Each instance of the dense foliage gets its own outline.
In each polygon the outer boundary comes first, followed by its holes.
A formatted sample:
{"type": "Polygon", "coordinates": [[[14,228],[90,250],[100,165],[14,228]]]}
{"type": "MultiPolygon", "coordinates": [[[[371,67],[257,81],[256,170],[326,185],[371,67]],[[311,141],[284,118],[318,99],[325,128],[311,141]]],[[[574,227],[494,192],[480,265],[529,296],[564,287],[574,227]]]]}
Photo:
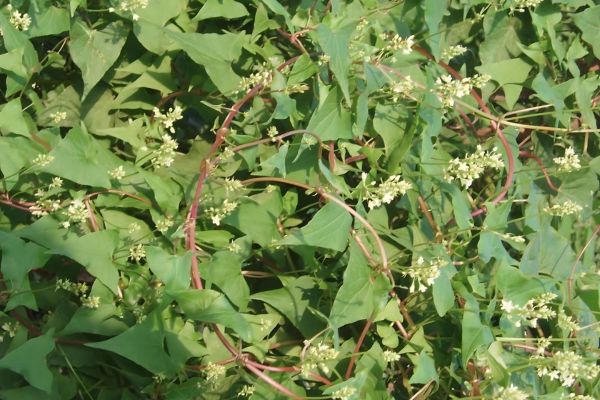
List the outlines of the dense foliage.
{"type": "Polygon", "coordinates": [[[2,2],[0,144],[0,399],[284,399],[288,398],[379,399],[595,399],[600,397],[598,354],[600,304],[598,182],[600,171],[599,130],[600,0],[248,0],[11,0],[2,2]]]}

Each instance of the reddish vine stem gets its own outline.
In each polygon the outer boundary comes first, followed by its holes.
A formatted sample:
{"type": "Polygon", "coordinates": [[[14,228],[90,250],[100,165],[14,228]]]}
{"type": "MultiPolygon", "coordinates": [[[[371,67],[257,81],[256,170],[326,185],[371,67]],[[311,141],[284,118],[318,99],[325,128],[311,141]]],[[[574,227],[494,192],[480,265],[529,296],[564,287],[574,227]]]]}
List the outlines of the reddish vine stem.
{"type": "Polygon", "coordinates": [[[443,235],[439,227],[435,221],[431,212],[425,200],[422,195],[419,195],[418,198],[419,207],[425,216],[428,222],[435,233],[435,239],[437,243],[441,243],[442,237],[443,235]]]}
{"type": "MultiPolygon", "coordinates": [[[[490,125],[494,130],[504,149],[508,160],[507,173],[506,180],[501,192],[491,201],[495,206],[504,199],[510,188],[512,186],[515,166],[514,165],[514,157],[509,143],[501,129],[499,121],[490,120],[490,125]]],[[[438,64],[457,80],[461,80],[463,76],[447,64],[442,61],[438,61],[426,50],[418,46],[414,46],[415,50],[430,60],[438,64]]],[[[471,89],[470,93],[477,103],[480,109],[486,113],[491,114],[490,110],[487,105],[475,89],[471,89]]],[[[471,215],[476,216],[484,213],[488,210],[484,207],[472,211],[471,215]]]]}
{"type": "Polygon", "coordinates": [[[263,373],[260,369],[248,363],[244,366],[258,377],[280,392],[289,397],[298,400],[303,399],[303,397],[299,396],[288,389],[267,375],[263,373]]]}
{"type": "MultiPolygon", "coordinates": [[[[201,290],[203,287],[198,266],[197,254],[195,244],[195,231],[200,197],[203,189],[204,183],[209,174],[211,163],[210,158],[216,153],[228,134],[229,130],[234,118],[238,114],[241,107],[258,94],[263,89],[263,85],[258,85],[253,88],[241,99],[234,104],[228,113],[223,123],[217,133],[215,140],[211,146],[207,155],[202,159],[199,169],[199,176],[195,188],[193,200],[186,218],[185,228],[186,244],[186,249],[191,252],[192,256],[191,274],[194,287],[201,290]]],[[[300,56],[295,56],[282,64],[276,69],[281,70],[289,65],[293,64],[300,56]]]]}
{"type": "Polygon", "coordinates": [[[540,158],[537,156],[529,152],[524,151],[520,151],[519,154],[520,157],[529,158],[534,160],[539,166],[544,176],[549,187],[553,190],[557,192],[560,190],[554,185],[549,176],[546,169],[543,164],[540,158]]]}
{"type": "Polygon", "coordinates": [[[351,358],[345,374],[345,379],[349,379],[351,377],[354,366],[356,362],[356,359],[368,332],[373,322],[373,317],[370,317],[366,322],[354,349],[353,354],[351,358]]]}

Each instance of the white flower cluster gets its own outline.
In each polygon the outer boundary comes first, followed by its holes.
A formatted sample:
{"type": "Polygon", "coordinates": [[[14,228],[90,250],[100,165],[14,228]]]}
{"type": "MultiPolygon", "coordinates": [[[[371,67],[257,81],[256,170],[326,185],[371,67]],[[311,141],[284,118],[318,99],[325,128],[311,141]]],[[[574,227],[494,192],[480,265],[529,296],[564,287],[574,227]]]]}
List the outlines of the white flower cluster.
{"type": "Polygon", "coordinates": [[[540,364],[537,368],[537,374],[541,377],[547,376],[552,380],[557,380],[561,382],[562,386],[566,387],[570,387],[578,380],[584,380],[588,381],[596,378],[600,372],[600,368],[595,361],[587,363],[581,355],[571,351],[557,351],[550,357],[545,358],[536,357],[535,359],[540,360],[540,364]]]}
{"type": "Polygon", "coordinates": [[[207,382],[214,388],[222,379],[226,375],[226,370],[225,366],[211,362],[209,362],[204,369],[207,382]]]}
{"type": "Polygon", "coordinates": [[[88,217],[87,207],[81,199],[76,199],[71,201],[70,205],[64,213],[67,217],[68,221],[63,222],[62,225],[67,230],[71,225],[71,223],[81,223],[85,222],[88,217]]]}
{"type": "Polygon", "coordinates": [[[176,106],[173,108],[169,108],[166,114],[164,114],[156,107],[153,108],[153,115],[154,119],[162,124],[165,129],[172,133],[175,133],[174,123],[179,120],[183,119],[183,110],[180,106],[176,106]]]}
{"type": "Polygon", "coordinates": [[[12,5],[8,4],[7,9],[11,12],[9,20],[10,24],[16,29],[22,31],[28,31],[32,21],[30,17],[27,13],[21,13],[17,10],[12,11],[12,5]]]}
{"type": "Polygon", "coordinates": [[[483,150],[482,146],[478,145],[475,153],[470,154],[463,158],[456,158],[450,161],[449,166],[444,171],[444,178],[448,183],[458,179],[465,188],[469,188],[473,182],[482,175],[486,168],[490,168],[498,170],[502,169],[504,165],[502,160],[502,156],[495,147],[490,151],[483,150]]]}
{"type": "Polygon", "coordinates": [[[386,363],[395,362],[400,360],[401,359],[401,355],[397,352],[390,350],[385,350],[383,353],[383,358],[386,363]]]}
{"type": "Polygon", "coordinates": [[[562,203],[552,205],[544,208],[544,211],[549,214],[555,216],[566,216],[570,215],[577,214],[583,209],[580,205],[570,200],[567,200],[562,203]]]}
{"type": "Polygon", "coordinates": [[[167,134],[164,134],[162,137],[163,142],[159,148],[152,153],[151,158],[152,165],[156,168],[166,167],[170,167],[174,161],[175,155],[175,151],[178,147],[177,142],[167,134]]]}
{"type": "Polygon", "coordinates": [[[412,277],[412,282],[408,292],[414,293],[416,288],[416,283],[418,283],[418,292],[426,292],[429,286],[431,286],[439,276],[441,268],[446,264],[441,258],[435,258],[427,262],[423,257],[418,257],[416,263],[410,267],[408,271],[402,273],[403,275],[412,277]]]}
{"type": "Polygon", "coordinates": [[[569,332],[571,332],[576,331],[580,329],[580,327],[577,323],[572,316],[568,316],[563,310],[559,310],[558,315],[557,321],[557,325],[563,330],[569,332]]]}
{"type": "Polygon", "coordinates": [[[391,96],[393,102],[397,102],[401,98],[408,98],[414,91],[415,87],[415,83],[410,76],[406,76],[398,81],[392,82],[388,88],[384,90],[387,94],[391,96]]]}
{"type": "Polygon", "coordinates": [[[143,244],[139,243],[139,244],[131,246],[129,249],[129,258],[134,260],[135,262],[139,262],[146,257],[146,252],[143,244]]]}
{"type": "Polygon", "coordinates": [[[119,181],[123,179],[125,177],[126,173],[123,166],[121,165],[108,172],[109,176],[117,181],[119,181]]]}
{"type": "Polygon", "coordinates": [[[244,385],[240,391],[238,392],[236,397],[249,397],[253,395],[256,389],[256,387],[252,385],[244,385]]]}
{"type": "Polygon", "coordinates": [[[225,189],[228,194],[231,193],[235,193],[241,191],[244,187],[242,183],[238,180],[234,178],[226,178],[224,184],[225,189]]]}
{"type": "Polygon", "coordinates": [[[35,194],[36,197],[40,197],[36,200],[35,204],[29,207],[29,211],[33,214],[32,215],[39,218],[49,214],[50,212],[54,212],[60,209],[61,207],[60,201],[48,198],[43,198],[46,194],[45,190],[39,189],[35,194]]]}
{"type": "Polygon", "coordinates": [[[449,108],[454,106],[456,98],[461,98],[468,95],[473,88],[479,88],[485,85],[491,78],[489,75],[476,75],[472,77],[467,77],[460,80],[453,79],[451,75],[445,75],[436,79],[437,86],[435,91],[443,107],[449,108]]]}
{"type": "Polygon", "coordinates": [[[554,163],[558,166],[558,172],[570,172],[579,170],[581,167],[579,156],[575,152],[574,147],[570,147],[565,150],[564,157],[559,157],[553,158],[554,163]]]}
{"type": "Polygon", "coordinates": [[[0,336],[0,343],[2,343],[5,335],[8,335],[8,337],[13,338],[15,337],[19,326],[17,322],[11,324],[10,322],[4,322],[0,327],[0,328],[3,332],[0,336]]]}
{"type": "Polygon", "coordinates": [[[504,389],[500,392],[498,396],[494,397],[494,400],[526,400],[530,397],[514,385],[512,384],[504,389]]]}
{"type": "Polygon", "coordinates": [[[292,84],[288,86],[287,86],[283,89],[283,93],[288,94],[303,93],[309,90],[310,88],[307,84],[303,83],[300,83],[296,84],[292,84]]]}
{"type": "Polygon", "coordinates": [[[532,328],[536,328],[539,319],[548,319],[556,317],[556,312],[550,308],[549,303],[558,297],[553,293],[548,292],[530,299],[524,306],[515,305],[511,300],[502,300],[501,309],[505,312],[506,318],[517,327],[521,326],[523,322],[532,328]]]}
{"type": "Polygon", "coordinates": [[[455,57],[457,57],[463,54],[467,51],[467,48],[461,45],[454,45],[456,46],[451,46],[441,52],[441,58],[444,60],[450,60],[455,57]]]}
{"type": "Polygon", "coordinates": [[[59,177],[53,177],[52,181],[49,185],[48,188],[51,190],[55,189],[59,189],[61,188],[63,184],[63,180],[59,177]]]}
{"type": "Polygon", "coordinates": [[[89,288],[86,283],[76,283],[72,282],[68,279],[58,279],[55,284],[55,290],[65,290],[70,292],[79,297],[83,307],[93,309],[97,309],[100,304],[100,298],[96,296],[91,296],[87,294],[89,288]]]}
{"type": "Polygon", "coordinates": [[[32,160],[32,164],[39,167],[43,167],[46,166],[56,159],[52,156],[47,154],[39,154],[32,160]]]}
{"type": "Polygon", "coordinates": [[[342,400],[349,400],[353,398],[357,391],[357,389],[351,386],[346,386],[336,391],[335,391],[331,394],[331,398],[333,399],[342,400]]]}
{"type": "Polygon", "coordinates": [[[270,85],[272,81],[273,75],[271,70],[266,63],[261,64],[263,65],[258,66],[257,71],[251,74],[247,77],[242,77],[242,81],[240,82],[238,92],[246,92],[256,86],[260,85],[264,88],[270,85]]]}
{"type": "MultiPolygon", "coordinates": [[[[143,9],[148,6],[149,0],[120,0],[119,5],[119,10],[124,12],[128,11],[132,13],[132,18],[135,22],[139,19],[139,15],[134,12],[138,9],[143,9]]],[[[115,8],[110,7],[108,12],[115,12],[115,8]]]]}
{"type": "Polygon", "coordinates": [[[519,12],[523,12],[528,8],[534,8],[538,6],[544,0],[513,0],[511,6],[511,10],[519,12]]]}
{"type": "Polygon", "coordinates": [[[570,393],[568,397],[561,397],[561,400],[565,399],[574,400],[597,400],[597,399],[591,396],[585,395],[579,395],[574,393],[570,393]]]}
{"type": "Polygon", "coordinates": [[[237,202],[230,201],[226,199],[223,202],[221,207],[210,207],[205,211],[211,219],[213,224],[219,226],[222,219],[233,212],[238,205],[237,202]]]}
{"type": "Polygon", "coordinates": [[[374,181],[368,184],[367,185],[366,180],[367,175],[364,172],[362,176],[362,181],[367,190],[364,198],[368,203],[368,208],[373,209],[379,207],[383,204],[390,204],[397,196],[406,194],[406,192],[412,188],[412,184],[408,181],[402,180],[400,175],[392,175],[387,180],[376,186],[374,181]]]}
{"type": "Polygon", "coordinates": [[[156,227],[159,232],[164,234],[165,233],[175,224],[171,218],[166,218],[160,220],[156,222],[156,227]]]}
{"type": "Polygon", "coordinates": [[[335,359],[339,356],[339,352],[324,342],[319,344],[310,346],[307,351],[302,363],[301,369],[304,376],[307,376],[309,372],[318,368],[326,374],[329,374],[330,368],[324,363],[335,359]]]}
{"type": "Polygon", "coordinates": [[[67,113],[64,111],[58,111],[50,114],[50,117],[55,124],[58,124],[63,121],[66,120],[67,116],[67,113]]]}
{"type": "Polygon", "coordinates": [[[390,52],[401,51],[402,54],[407,55],[411,53],[414,45],[414,35],[408,36],[407,38],[403,38],[397,34],[383,33],[379,35],[385,42],[385,44],[381,51],[390,52]]]}
{"type": "Polygon", "coordinates": [[[270,126],[267,130],[267,136],[271,138],[271,139],[274,143],[276,140],[275,138],[279,133],[276,127],[274,126],[270,126]]]}

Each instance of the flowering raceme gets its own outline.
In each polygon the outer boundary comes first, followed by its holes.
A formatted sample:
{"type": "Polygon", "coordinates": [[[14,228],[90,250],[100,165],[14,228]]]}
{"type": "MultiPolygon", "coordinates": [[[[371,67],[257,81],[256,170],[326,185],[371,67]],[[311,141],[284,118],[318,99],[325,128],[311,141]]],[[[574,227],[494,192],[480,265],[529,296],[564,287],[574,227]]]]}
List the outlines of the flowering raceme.
{"type": "Polygon", "coordinates": [[[475,153],[470,154],[463,158],[456,158],[450,161],[449,165],[444,172],[444,178],[448,183],[458,179],[465,188],[469,188],[475,180],[482,176],[486,168],[501,170],[504,166],[501,155],[495,147],[490,151],[483,150],[482,146],[478,145],[475,153]]]}
{"type": "Polygon", "coordinates": [[[427,262],[426,263],[424,257],[418,257],[417,262],[402,274],[410,276],[413,280],[409,290],[410,293],[414,293],[418,283],[418,292],[426,292],[429,286],[431,286],[440,275],[440,270],[445,264],[443,260],[439,258],[435,258],[427,262]]]}
{"type": "Polygon", "coordinates": [[[574,151],[573,147],[568,147],[565,151],[564,157],[557,157],[553,159],[554,163],[557,164],[557,168],[559,172],[570,172],[579,170],[581,167],[579,156],[574,151]]]}
{"type": "Polygon", "coordinates": [[[368,208],[373,209],[379,207],[383,204],[390,204],[397,196],[406,194],[406,192],[412,188],[412,184],[406,180],[401,180],[401,176],[395,175],[390,176],[386,181],[374,187],[374,181],[366,185],[366,174],[363,174],[362,179],[363,179],[363,183],[367,189],[367,192],[363,198],[368,202],[368,208]]]}
{"type": "Polygon", "coordinates": [[[461,98],[467,96],[473,88],[479,88],[485,85],[491,78],[489,75],[478,75],[461,79],[462,80],[453,79],[451,75],[445,75],[436,79],[437,88],[435,88],[435,92],[443,107],[448,108],[453,107],[455,102],[455,98],[461,98]]]}
{"type": "Polygon", "coordinates": [[[502,300],[501,308],[505,313],[508,320],[513,323],[516,327],[520,327],[524,321],[529,326],[533,328],[537,327],[537,323],[539,319],[548,319],[556,317],[556,312],[549,307],[551,301],[557,298],[556,294],[548,292],[540,295],[531,299],[523,306],[515,305],[511,300],[502,300]]]}

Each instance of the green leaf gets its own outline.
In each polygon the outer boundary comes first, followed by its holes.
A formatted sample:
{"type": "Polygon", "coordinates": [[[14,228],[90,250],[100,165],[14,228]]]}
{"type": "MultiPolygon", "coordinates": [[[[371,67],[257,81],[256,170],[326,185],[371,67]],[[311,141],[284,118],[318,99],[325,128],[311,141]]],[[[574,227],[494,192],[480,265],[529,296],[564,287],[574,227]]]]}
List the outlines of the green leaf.
{"type": "Polygon", "coordinates": [[[546,224],[540,231],[536,233],[528,244],[522,256],[520,264],[520,270],[524,273],[528,275],[548,274],[558,280],[566,280],[570,275],[571,269],[578,266],[576,262],[576,256],[569,241],[553,229],[550,225],[546,224]]]}
{"type": "Polygon", "coordinates": [[[435,279],[432,289],[434,304],[437,312],[440,317],[443,317],[455,304],[455,297],[451,282],[453,276],[456,272],[455,268],[450,264],[441,269],[439,277],[435,279]]]}
{"type": "Polygon", "coordinates": [[[119,335],[102,342],[88,343],[84,346],[109,351],[115,353],[132,361],[155,374],[175,372],[177,368],[164,349],[164,324],[158,312],[153,312],[145,318],[142,323],[135,325],[119,335]]]}
{"type": "Polygon", "coordinates": [[[174,255],[168,253],[160,247],[154,246],[146,246],[146,257],[149,267],[154,274],[164,283],[167,290],[176,290],[189,288],[190,284],[190,268],[192,256],[192,252],[187,252],[182,256],[174,255]]]}
{"type": "Polygon", "coordinates": [[[594,54],[597,58],[600,58],[600,5],[588,8],[578,13],[574,14],[573,19],[574,23],[582,32],[582,38],[592,46],[594,54]]]}
{"type": "Polygon", "coordinates": [[[0,248],[2,251],[1,271],[8,289],[12,292],[7,305],[5,306],[4,311],[9,311],[17,306],[22,305],[34,310],[38,309],[36,301],[30,287],[30,283],[28,275],[31,270],[37,268],[42,268],[47,261],[49,257],[45,252],[44,248],[33,243],[28,243],[4,231],[0,231],[0,248]]]}
{"type": "Polygon", "coordinates": [[[497,82],[499,86],[503,88],[508,109],[512,109],[517,101],[523,88],[523,84],[527,79],[532,66],[519,58],[514,58],[500,61],[493,63],[485,64],[475,68],[479,73],[490,75],[493,81],[497,82]]]}
{"type": "Polygon", "coordinates": [[[348,79],[348,72],[352,61],[349,52],[349,42],[355,30],[356,21],[348,21],[347,18],[331,19],[331,27],[324,23],[320,24],[316,31],[317,40],[326,55],[330,57],[329,65],[338,82],[343,93],[347,104],[351,104],[348,79]]]}
{"type": "Polygon", "coordinates": [[[352,139],[351,113],[341,105],[341,94],[339,89],[332,89],[322,105],[315,111],[310,120],[306,129],[316,134],[324,141],[328,140],[347,139],[352,139]]]}
{"type": "Polygon", "coordinates": [[[507,59],[511,59],[521,54],[521,50],[519,46],[520,42],[518,32],[521,27],[521,23],[518,18],[510,17],[506,13],[490,11],[486,13],[483,24],[485,35],[485,39],[479,49],[479,53],[482,65],[485,65],[507,59]]]}
{"type": "Polygon", "coordinates": [[[488,345],[494,341],[494,337],[489,326],[482,324],[479,309],[479,304],[473,296],[465,290],[461,290],[461,294],[466,300],[462,322],[462,343],[461,347],[462,357],[462,364],[465,368],[468,361],[477,349],[488,345]]]}
{"type": "Polygon", "coordinates": [[[23,112],[20,99],[14,99],[4,105],[0,111],[0,128],[9,132],[24,136],[29,137],[32,129],[29,127],[25,118],[26,113],[23,112]]]}
{"type": "Polygon", "coordinates": [[[389,290],[391,289],[389,281],[380,273],[373,270],[369,265],[365,257],[353,240],[350,244],[350,257],[346,268],[343,275],[343,283],[337,292],[330,313],[329,319],[334,328],[339,328],[345,325],[361,320],[370,318],[376,313],[380,311],[386,304],[389,290]]]}
{"type": "Polygon", "coordinates": [[[298,230],[293,231],[277,243],[280,245],[300,245],[315,246],[339,251],[343,251],[346,247],[348,243],[348,237],[352,221],[352,217],[347,211],[337,204],[329,201],[322,209],[318,211],[307,225],[298,230]]]}
{"type": "MultiPolygon", "coordinates": [[[[55,35],[69,30],[70,25],[69,12],[65,9],[52,6],[40,13],[36,12],[30,12],[32,23],[30,29],[26,32],[30,38],[42,36],[55,35]]],[[[35,8],[32,4],[30,11],[35,8]]]]}
{"type": "Polygon", "coordinates": [[[422,4],[425,21],[429,31],[427,40],[430,45],[432,53],[438,59],[440,55],[440,32],[439,27],[447,8],[447,3],[441,3],[437,0],[425,0],[422,4]]]}
{"type": "Polygon", "coordinates": [[[110,188],[111,184],[109,178],[108,172],[113,169],[122,164],[122,161],[112,153],[100,145],[98,141],[94,140],[92,136],[81,128],[77,127],[70,130],[66,137],[52,150],[50,154],[54,159],[50,164],[41,168],[46,172],[75,182],[83,185],[96,186],[110,188]]]}
{"type": "Polygon", "coordinates": [[[208,0],[202,7],[198,13],[193,19],[199,21],[214,18],[237,19],[249,15],[248,11],[244,5],[234,0],[208,0]]]}
{"type": "Polygon", "coordinates": [[[315,281],[307,275],[284,282],[284,288],[259,292],[251,296],[251,299],[263,301],[273,307],[293,324],[302,334],[306,338],[310,338],[324,328],[324,322],[308,310],[309,307],[317,309],[319,302],[320,294],[320,290],[315,281]]]}
{"type": "Polygon", "coordinates": [[[206,281],[208,288],[212,282],[223,291],[230,301],[242,311],[246,310],[248,303],[250,291],[248,285],[241,272],[242,262],[245,260],[240,255],[227,251],[220,251],[215,253],[210,261],[200,265],[202,276],[206,281]]]}
{"type": "Polygon", "coordinates": [[[36,338],[30,339],[20,346],[6,354],[0,361],[0,368],[8,369],[22,375],[32,386],[50,394],[53,381],[53,376],[47,365],[46,357],[54,348],[53,330],[51,329],[45,334],[36,338]]]}
{"type": "Polygon", "coordinates": [[[171,291],[167,291],[168,295],[178,302],[179,305],[188,318],[199,321],[219,324],[232,329],[245,341],[250,341],[252,338],[250,325],[242,315],[234,309],[227,299],[223,294],[209,289],[200,290],[190,289],[192,290],[171,291]]]}
{"type": "Polygon", "coordinates": [[[114,293],[117,294],[118,288],[119,275],[113,260],[113,254],[119,242],[118,232],[114,231],[106,231],[94,232],[81,237],[70,238],[61,245],[51,248],[49,252],[52,254],[60,254],[72,259],[84,266],[89,273],[97,278],[114,293]]]}
{"type": "Polygon", "coordinates": [[[77,21],[72,24],[70,32],[69,50],[74,63],[81,69],[84,88],[82,97],[85,98],[87,95],[101,79],[118,58],[126,40],[127,34],[127,29],[121,21],[109,23],[103,30],[95,30],[90,28],[82,22],[77,21]]]}
{"type": "Polygon", "coordinates": [[[238,59],[242,50],[242,46],[249,41],[249,35],[228,33],[226,34],[217,34],[183,33],[167,31],[169,36],[174,42],[176,46],[186,52],[193,61],[203,66],[212,81],[222,93],[229,94],[237,90],[240,80],[233,70],[231,64],[238,59]]]}
{"type": "Polygon", "coordinates": [[[439,377],[435,367],[435,363],[434,359],[423,350],[419,355],[414,361],[416,367],[414,372],[409,381],[412,384],[425,384],[433,380],[437,382],[439,381],[439,377]]]}
{"type": "Polygon", "coordinates": [[[281,237],[277,227],[277,219],[281,213],[282,209],[282,200],[280,190],[276,190],[271,192],[263,192],[240,201],[241,204],[234,210],[232,214],[226,217],[222,222],[238,229],[245,234],[252,238],[253,241],[263,247],[269,246],[272,241],[281,237]]]}

